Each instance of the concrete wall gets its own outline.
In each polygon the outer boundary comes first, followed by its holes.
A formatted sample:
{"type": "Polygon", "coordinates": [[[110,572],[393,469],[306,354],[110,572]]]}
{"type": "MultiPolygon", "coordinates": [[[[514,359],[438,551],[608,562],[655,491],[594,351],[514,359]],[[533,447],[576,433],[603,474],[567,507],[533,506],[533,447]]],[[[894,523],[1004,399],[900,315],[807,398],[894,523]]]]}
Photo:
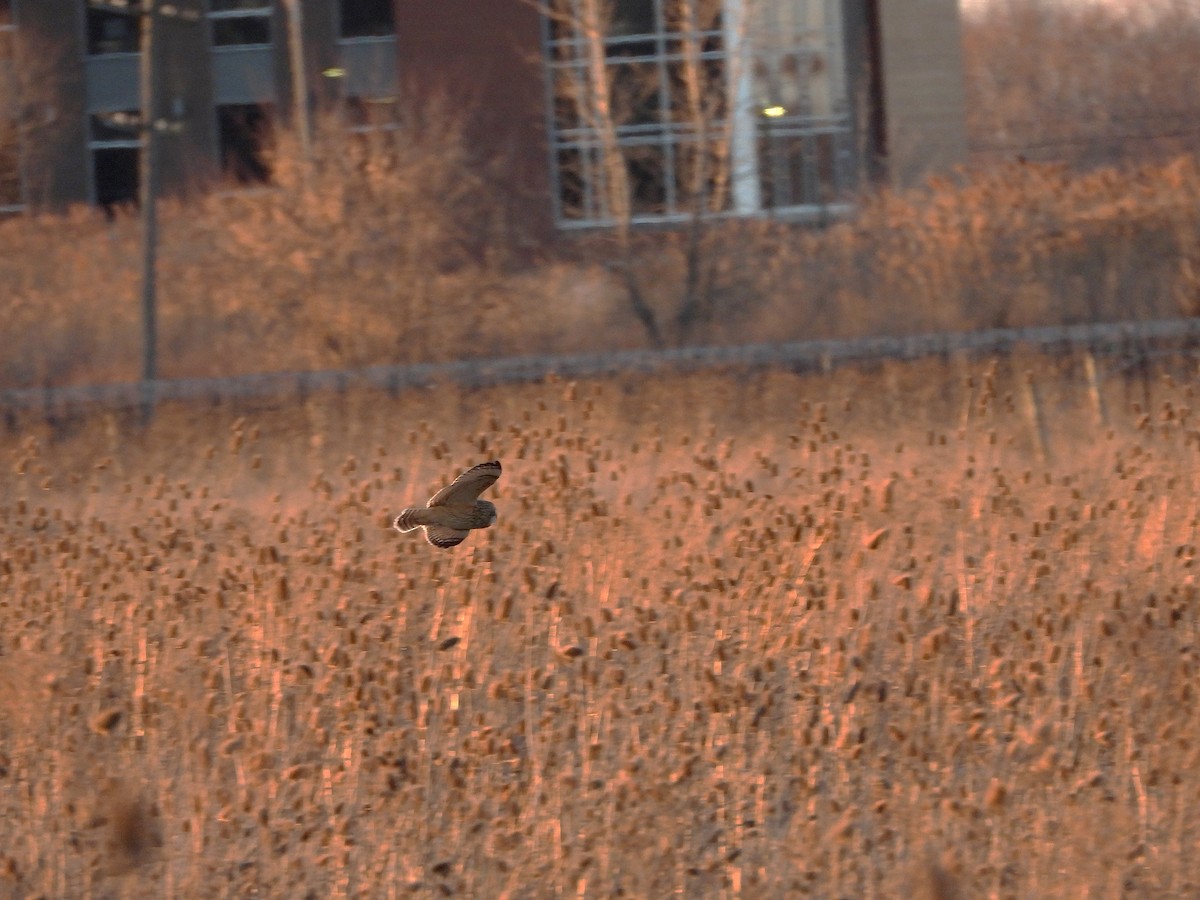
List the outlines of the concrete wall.
{"type": "Polygon", "coordinates": [[[933,171],[944,170],[967,160],[961,26],[957,0],[876,0],[878,45],[880,56],[879,79],[882,104],[883,152],[890,181],[898,186],[911,185],[933,171]]]}

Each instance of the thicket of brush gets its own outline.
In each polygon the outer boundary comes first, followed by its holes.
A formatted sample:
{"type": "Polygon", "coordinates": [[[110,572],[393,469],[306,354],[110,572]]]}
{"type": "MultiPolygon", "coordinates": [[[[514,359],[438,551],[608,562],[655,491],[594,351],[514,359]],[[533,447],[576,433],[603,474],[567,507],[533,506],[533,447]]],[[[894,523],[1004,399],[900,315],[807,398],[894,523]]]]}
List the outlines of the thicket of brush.
{"type": "MultiPolygon", "coordinates": [[[[1200,300],[1200,167],[1196,164],[1195,97],[1183,90],[1200,50],[1200,20],[1185,0],[1161,0],[1133,15],[1102,7],[1067,10],[1045,0],[1008,0],[965,18],[971,135],[985,166],[915,191],[864,194],[853,220],[817,232],[764,222],[714,225],[703,234],[702,315],[676,326],[688,289],[686,234],[643,235],[632,264],[668,341],[733,342],[1195,314],[1200,300]],[[1011,162],[1020,151],[1045,163],[1011,162]]],[[[356,137],[328,127],[318,138],[316,168],[306,174],[287,132],[281,132],[272,163],[274,189],[210,196],[164,209],[159,289],[163,376],[180,377],[645,346],[647,337],[609,264],[613,250],[603,241],[565,242],[530,261],[521,222],[507,213],[502,178],[434,104],[406,109],[403,129],[356,137]]],[[[63,218],[20,218],[0,223],[0,318],[5,324],[0,385],[17,386],[134,379],[138,374],[141,341],[137,222],[81,210],[63,218]]]]}
{"type": "Polygon", "coordinates": [[[991,0],[965,12],[964,27],[968,128],[973,151],[980,163],[1022,154],[1029,159],[1065,163],[1082,168],[1169,159],[1177,155],[1200,151],[1200,96],[1183,88],[1192,80],[1192,61],[1200,50],[1200,12],[1192,0],[1143,0],[1121,3],[1098,0],[991,0]]]}
{"type": "Polygon", "coordinates": [[[1073,364],[1020,360],[967,366],[928,362],[832,376],[714,376],[321,398],[277,409],[170,407],[145,431],[108,415],[50,427],[30,420],[0,443],[0,885],[11,896],[616,896],[1190,896],[1199,889],[1193,851],[1200,836],[1196,552],[1198,537],[1194,364],[1178,363],[1183,382],[1108,380],[1095,405],[1073,364]],[[500,522],[449,553],[389,529],[388,518],[472,464],[496,456],[506,471],[492,492],[500,522]],[[1037,396],[1050,439],[1039,462],[1026,398],[1037,396]]]}

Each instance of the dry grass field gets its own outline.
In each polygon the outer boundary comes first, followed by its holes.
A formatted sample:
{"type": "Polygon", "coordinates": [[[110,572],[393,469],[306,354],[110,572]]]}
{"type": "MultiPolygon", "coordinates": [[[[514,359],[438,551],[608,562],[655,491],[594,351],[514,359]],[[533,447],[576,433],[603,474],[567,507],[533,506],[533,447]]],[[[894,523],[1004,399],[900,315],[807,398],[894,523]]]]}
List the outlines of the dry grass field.
{"type": "Polygon", "coordinates": [[[0,447],[0,892],[16,897],[896,897],[1179,897],[1200,891],[1193,853],[1200,836],[1200,719],[1197,715],[1197,434],[1192,418],[1194,363],[1175,362],[1176,379],[1105,380],[1100,409],[1087,396],[1076,363],[1018,359],[967,364],[932,361],[820,376],[782,372],[330,397],[271,407],[167,407],[146,431],[111,415],[55,424],[11,422],[0,447]],[[389,515],[426,496],[468,464],[500,457],[499,524],[445,553],[388,528],[389,515]],[[1044,453],[1026,415],[1030,384],[1046,426],[1044,453]]]}

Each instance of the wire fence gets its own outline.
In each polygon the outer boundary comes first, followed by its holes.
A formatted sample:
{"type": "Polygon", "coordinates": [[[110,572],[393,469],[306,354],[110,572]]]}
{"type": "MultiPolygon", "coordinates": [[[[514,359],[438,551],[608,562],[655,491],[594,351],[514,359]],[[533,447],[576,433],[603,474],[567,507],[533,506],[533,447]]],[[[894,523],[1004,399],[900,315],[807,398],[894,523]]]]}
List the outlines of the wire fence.
{"type": "Polygon", "coordinates": [[[472,388],[535,382],[552,377],[575,379],[638,375],[649,377],[715,370],[751,370],[781,367],[803,372],[829,372],[841,366],[872,362],[916,360],[921,358],[1007,354],[1023,349],[1054,355],[1085,353],[1107,360],[1109,366],[1123,371],[1168,354],[1190,353],[1200,345],[1200,319],[1176,319],[1146,322],[1123,322],[935,333],[910,336],[611,352],[567,355],[511,357],[340,370],[284,372],[214,378],[177,379],[56,387],[0,390],[0,406],[10,427],[15,427],[18,413],[41,412],[50,418],[93,411],[138,408],[150,402],[193,401],[215,404],[242,399],[302,400],[314,396],[365,388],[393,393],[438,385],[472,388]]]}

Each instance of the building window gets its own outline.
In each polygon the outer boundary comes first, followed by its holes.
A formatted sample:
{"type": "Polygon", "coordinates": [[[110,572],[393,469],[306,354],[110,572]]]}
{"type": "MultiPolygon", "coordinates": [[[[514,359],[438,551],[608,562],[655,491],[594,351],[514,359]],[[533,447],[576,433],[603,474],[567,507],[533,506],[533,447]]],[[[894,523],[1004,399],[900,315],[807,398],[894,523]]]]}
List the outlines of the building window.
{"type": "Polygon", "coordinates": [[[267,163],[265,150],[270,140],[271,132],[271,106],[264,104],[229,104],[217,106],[218,124],[222,171],[228,181],[244,186],[269,183],[270,169],[267,163]]]}
{"type": "Polygon", "coordinates": [[[209,15],[212,26],[212,38],[214,46],[250,46],[269,45],[271,41],[271,5],[260,0],[211,0],[211,11],[209,15]]]}
{"type": "Polygon", "coordinates": [[[342,38],[385,36],[392,36],[395,32],[393,4],[392,0],[340,0],[340,28],[339,33],[342,38]]]}
{"type": "Polygon", "coordinates": [[[101,10],[88,5],[86,9],[87,39],[87,50],[90,55],[99,55],[117,53],[137,53],[140,47],[140,15],[101,10]]]}
{"type": "Polygon", "coordinates": [[[757,214],[774,210],[812,212],[847,198],[854,177],[852,121],[847,94],[840,11],[835,0],[554,0],[553,14],[543,18],[544,55],[551,95],[547,116],[552,140],[557,220],[563,226],[683,220],[694,215],[757,214]]]}
{"type": "Polygon", "coordinates": [[[123,110],[91,115],[89,122],[89,144],[96,204],[110,211],[119,206],[135,203],[138,195],[139,173],[139,159],[141,143],[140,128],[140,113],[136,110],[123,110]]]}

